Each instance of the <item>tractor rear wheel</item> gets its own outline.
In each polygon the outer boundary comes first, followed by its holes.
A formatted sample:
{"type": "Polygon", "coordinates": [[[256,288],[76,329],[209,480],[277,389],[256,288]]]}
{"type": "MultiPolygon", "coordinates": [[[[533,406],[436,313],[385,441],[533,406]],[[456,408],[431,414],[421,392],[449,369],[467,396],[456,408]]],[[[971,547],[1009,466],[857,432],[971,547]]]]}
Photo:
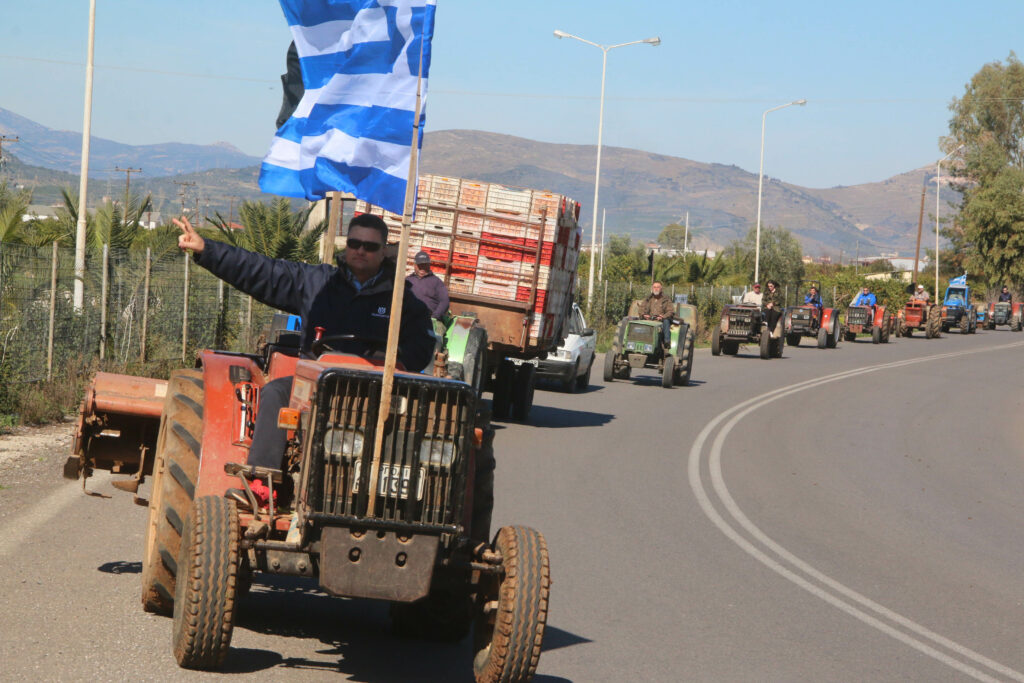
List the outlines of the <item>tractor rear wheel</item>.
{"type": "Polygon", "coordinates": [[[875,326],[872,330],[871,340],[872,344],[877,344],[881,343],[882,337],[882,332],[881,327],[875,326]]]}
{"type": "Polygon", "coordinates": [[[711,335],[711,351],[713,356],[719,356],[722,352],[722,333],[720,328],[716,328],[711,335]]]}
{"type": "Polygon", "coordinates": [[[826,343],[827,348],[833,349],[836,348],[839,342],[839,331],[837,321],[833,319],[831,331],[827,334],[826,343]]]}
{"type": "Polygon", "coordinates": [[[663,388],[671,388],[674,384],[674,380],[675,360],[674,356],[668,355],[664,360],[662,374],[662,384],[663,388]]]}
{"type": "Polygon", "coordinates": [[[781,336],[770,341],[771,354],[773,358],[783,358],[783,351],[785,344],[785,338],[781,336]]]}
{"type": "Polygon", "coordinates": [[[772,357],[771,348],[771,341],[770,334],[766,326],[762,326],[759,342],[760,357],[763,359],[768,359],[772,357]]]}
{"type": "Polygon", "coordinates": [[[828,331],[824,328],[819,328],[817,335],[817,348],[822,349],[826,348],[828,343],[828,331]]]}
{"type": "Polygon", "coordinates": [[[185,519],[190,511],[198,477],[205,395],[202,370],[175,370],[168,382],[156,452],[142,567],[142,602],[144,611],[166,615],[173,614],[177,561],[185,519]]]}
{"type": "Polygon", "coordinates": [[[613,348],[604,353],[603,374],[603,380],[606,382],[612,382],[614,377],[614,362],[617,354],[613,348]]]}
{"type": "Polygon", "coordinates": [[[547,548],[543,536],[533,528],[517,527],[501,527],[495,540],[495,548],[501,557],[504,575],[498,583],[483,591],[481,600],[482,614],[478,614],[475,631],[473,668],[477,683],[495,683],[507,681],[527,681],[533,678],[540,657],[548,609],[550,574],[547,548]]]}
{"type": "Polygon", "coordinates": [[[688,386],[690,381],[694,354],[694,338],[688,334],[686,342],[686,354],[680,362],[681,366],[676,374],[676,379],[675,383],[680,386],[688,386]]]}
{"type": "Polygon", "coordinates": [[[891,318],[883,319],[883,323],[881,335],[881,339],[882,343],[888,343],[890,337],[892,321],[891,318]]]}
{"type": "Polygon", "coordinates": [[[196,500],[187,518],[178,563],[181,572],[176,587],[173,632],[173,650],[179,666],[192,669],[216,669],[222,664],[230,646],[235,616],[236,574],[238,565],[239,521],[235,502],[218,496],[204,496],[196,500]]]}
{"type": "Polygon", "coordinates": [[[959,329],[961,334],[968,334],[970,331],[970,321],[969,317],[966,313],[961,316],[959,323],[959,329]]]}

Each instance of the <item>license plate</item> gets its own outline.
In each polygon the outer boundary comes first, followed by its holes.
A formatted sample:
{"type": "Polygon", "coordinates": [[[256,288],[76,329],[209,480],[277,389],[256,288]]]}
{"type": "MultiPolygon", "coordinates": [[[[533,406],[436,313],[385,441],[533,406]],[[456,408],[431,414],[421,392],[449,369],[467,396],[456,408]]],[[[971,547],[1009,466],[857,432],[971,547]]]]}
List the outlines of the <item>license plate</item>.
{"type": "MultiPolygon", "coordinates": [[[[378,495],[385,497],[396,497],[403,500],[408,499],[412,470],[410,466],[382,464],[378,480],[378,495]]],[[[358,495],[361,467],[361,461],[357,461],[353,478],[352,493],[358,495]]],[[[416,500],[422,500],[424,489],[425,473],[424,469],[420,467],[420,474],[416,494],[416,500]]]]}

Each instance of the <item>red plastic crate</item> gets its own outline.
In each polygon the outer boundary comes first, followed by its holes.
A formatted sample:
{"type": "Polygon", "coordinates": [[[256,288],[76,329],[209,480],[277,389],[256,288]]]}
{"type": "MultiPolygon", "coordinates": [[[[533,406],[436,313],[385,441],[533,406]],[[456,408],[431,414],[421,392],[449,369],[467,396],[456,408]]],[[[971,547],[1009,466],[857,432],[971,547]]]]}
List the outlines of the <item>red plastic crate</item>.
{"type": "Polygon", "coordinates": [[[515,249],[517,253],[521,254],[523,246],[525,242],[524,238],[486,232],[483,232],[480,237],[481,245],[488,244],[491,246],[505,247],[506,248],[510,247],[515,249]]]}
{"type": "Polygon", "coordinates": [[[430,256],[432,265],[436,262],[447,265],[449,254],[448,250],[442,250],[424,246],[422,250],[430,256]]]}
{"type": "Polygon", "coordinates": [[[518,264],[522,257],[521,247],[517,247],[481,242],[479,254],[482,257],[510,261],[514,261],[518,264]]]}
{"type": "MultiPolygon", "coordinates": [[[[550,266],[554,262],[555,246],[552,242],[543,242],[541,248],[540,261],[541,265],[550,266]]],[[[536,259],[536,255],[537,244],[536,240],[525,240],[525,243],[522,254],[522,261],[526,263],[533,263],[536,259]]]]}
{"type": "Polygon", "coordinates": [[[454,252],[452,255],[452,263],[453,267],[460,267],[470,269],[476,268],[478,263],[478,256],[473,254],[466,254],[458,252],[454,252]]]}

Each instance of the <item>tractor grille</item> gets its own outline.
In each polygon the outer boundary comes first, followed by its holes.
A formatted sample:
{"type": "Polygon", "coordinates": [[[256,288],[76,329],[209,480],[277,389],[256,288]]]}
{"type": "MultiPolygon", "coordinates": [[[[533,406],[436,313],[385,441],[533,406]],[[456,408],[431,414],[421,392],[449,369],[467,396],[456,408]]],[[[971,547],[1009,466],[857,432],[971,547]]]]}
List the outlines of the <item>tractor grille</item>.
{"type": "Polygon", "coordinates": [[[652,325],[642,324],[629,324],[625,336],[624,341],[652,345],[657,341],[657,336],[660,329],[652,325]]]}
{"type": "Polygon", "coordinates": [[[460,521],[475,412],[475,398],[472,388],[459,382],[395,375],[392,406],[377,476],[375,504],[370,510],[369,489],[382,380],[381,374],[346,370],[330,370],[321,375],[313,415],[313,436],[309,445],[306,493],[313,513],[344,517],[366,518],[386,522],[452,526],[460,521]]]}
{"type": "Polygon", "coordinates": [[[870,308],[859,306],[850,306],[847,312],[847,325],[867,325],[869,320],[870,312],[870,308]]]}
{"type": "Polygon", "coordinates": [[[745,335],[751,332],[753,321],[753,315],[752,311],[731,309],[729,312],[729,326],[728,331],[730,335],[745,335]]]}

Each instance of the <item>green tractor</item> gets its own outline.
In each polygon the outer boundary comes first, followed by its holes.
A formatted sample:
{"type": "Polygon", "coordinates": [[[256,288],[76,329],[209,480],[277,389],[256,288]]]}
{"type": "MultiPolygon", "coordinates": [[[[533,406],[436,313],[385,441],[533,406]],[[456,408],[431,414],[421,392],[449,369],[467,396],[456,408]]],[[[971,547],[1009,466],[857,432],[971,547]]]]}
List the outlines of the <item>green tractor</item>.
{"type": "Polygon", "coordinates": [[[670,338],[666,344],[662,337],[663,322],[639,318],[638,311],[639,302],[634,302],[630,308],[630,314],[621,320],[613,347],[605,354],[603,378],[607,383],[617,379],[629,379],[632,369],[655,368],[662,376],[662,387],[669,388],[675,385],[684,386],[689,384],[694,354],[695,318],[692,323],[687,321],[687,315],[696,313],[694,307],[685,307],[673,320],[670,327],[670,338]]]}

